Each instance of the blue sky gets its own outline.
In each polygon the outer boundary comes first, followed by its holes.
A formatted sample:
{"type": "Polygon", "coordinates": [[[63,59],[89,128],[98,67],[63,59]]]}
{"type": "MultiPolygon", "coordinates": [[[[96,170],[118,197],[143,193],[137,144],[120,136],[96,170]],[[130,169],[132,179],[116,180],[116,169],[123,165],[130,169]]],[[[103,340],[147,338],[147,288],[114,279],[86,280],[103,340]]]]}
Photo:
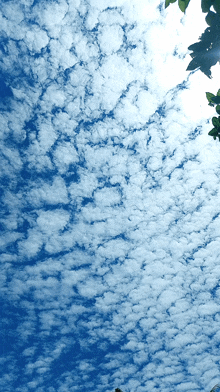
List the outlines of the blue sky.
{"type": "Polygon", "coordinates": [[[186,392],[208,391],[219,381],[220,305],[219,235],[220,231],[219,199],[220,175],[219,143],[209,136],[214,109],[209,106],[204,92],[216,93],[220,85],[219,64],[212,68],[213,79],[209,79],[199,71],[185,72],[190,59],[187,47],[195,42],[207,26],[199,1],[193,0],[184,15],[174,3],[164,10],[164,1],[146,0],[19,0],[1,1],[0,18],[1,37],[0,44],[0,89],[1,207],[1,352],[1,391],[9,392],[113,392],[116,387],[126,392],[173,391],[186,392]]]}

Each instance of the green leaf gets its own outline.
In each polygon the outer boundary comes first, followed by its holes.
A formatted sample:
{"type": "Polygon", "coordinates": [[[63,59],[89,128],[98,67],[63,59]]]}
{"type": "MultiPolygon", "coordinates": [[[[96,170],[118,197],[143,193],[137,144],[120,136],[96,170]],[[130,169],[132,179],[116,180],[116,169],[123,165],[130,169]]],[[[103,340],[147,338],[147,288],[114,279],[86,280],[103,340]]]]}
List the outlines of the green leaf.
{"type": "Polygon", "coordinates": [[[216,140],[216,136],[218,136],[218,130],[215,128],[213,128],[208,134],[208,135],[213,137],[214,139],[215,140],[216,140]]]}
{"type": "Polygon", "coordinates": [[[220,14],[220,0],[215,0],[213,6],[214,10],[219,14],[220,14]]]}
{"type": "Polygon", "coordinates": [[[216,104],[220,104],[220,96],[216,96],[212,98],[211,101],[215,103],[216,104]]]}
{"type": "Polygon", "coordinates": [[[165,3],[165,8],[166,8],[172,3],[176,2],[178,0],[166,0],[165,3]]]}
{"type": "Polygon", "coordinates": [[[208,99],[209,103],[210,106],[214,106],[212,100],[215,96],[214,94],[207,92],[206,93],[206,98],[208,99]]]}
{"type": "Polygon", "coordinates": [[[220,127],[220,123],[218,118],[217,117],[213,117],[212,119],[212,123],[215,128],[217,128],[217,133],[218,131],[218,130],[220,127]]]}
{"type": "Polygon", "coordinates": [[[200,65],[197,60],[198,59],[193,58],[193,59],[189,64],[186,70],[189,71],[194,70],[200,66],[200,65]]]}
{"type": "Polygon", "coordinates": [[[189,46],[188,49],[188,50],[197,51],[197,52],[205,49],[204,42],[200,41],[200,42],[195,43],[189,46]]]}
{"type": "Polygon", "coordinates": [[[178,4],[181,11],[185,13],[186,8],[187,8],[190,1],[191,0],[178,0],[178,4]]]}
{"type": "Polygon", "coordinates": [[[220,114],[220,105],[217,105],[215,109],[218,114],[220,114]]]}
{"type": "Polygon", "coordinates": [[[217,96],[220,96],[220,88],[217,93],[217,96]]]}
{"type": "Polygon", "coordinates": [[[218,134],[218,130],[217,132],[216,128],[213,128],[208,134],[208,135],[213,136],[217,136],[218,134]]]}
{"type": "Polygon", "coordinates": [[[201,3],[202,12],[205,13],[209,12],[210,8],[212,5],[212,0],[202,0],[201,3]]]}
{"type": "Polygon", "coordinates": [[[216,20],[217,14],[215,12],[211,11],[210,10],[206,16],[205,20],[208,25],[211,26],[215,23],[215,18],[216,20]]]}

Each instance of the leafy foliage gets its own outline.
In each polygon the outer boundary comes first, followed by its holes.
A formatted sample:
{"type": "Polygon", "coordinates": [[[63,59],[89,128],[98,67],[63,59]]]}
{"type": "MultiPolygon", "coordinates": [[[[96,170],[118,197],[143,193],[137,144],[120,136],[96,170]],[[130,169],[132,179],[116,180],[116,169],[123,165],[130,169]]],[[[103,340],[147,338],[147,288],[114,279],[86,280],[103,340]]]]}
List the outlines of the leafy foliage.
{"type": "MultiPolygon", "coordinates": [[[[200,37],[199,36],[200,41],[196,43],[189,46],[188,49],[194,51],[190,55],[192,59],[187,68],[187,71],[195,70],[196,69],[200,69],[207,77],[211,78],[211,72],[210,68],[215,65],[219,61],[220,63],[220,0],[201,0],[201,4],[202,12],[207,13],[205,20],[209,27],[205,31],[200,37]],[[211,5],[216,12],[210,11],[211,5]]],[[[190,0],[178,0],[178,6],[182,12],[185,12],[189,4],[190,0]]],[[[165,9],[172,3],[176,2],[177,0],[165,0],[165,9]]]]}
{"type": "MultiPolygon", "coordinates": [[[[210,392],[214,392],[218,389],[220,389],[220,384],[216,384],[211,390],[210,392]]],[[[117,389],[116,387],[115,392],[122,392],[122,390],[118,388],[117,389]]]]}
{"type": "Polygon", "coordinates": [[[201,3],[202,12],[206,13],[209,12],[211,6],[213,5],[214,1],[212,0],[202,0],[201,3]]]}
{"type": "Polygon", "coordinates": [[[216,96],[214,94],[207,92],[206,91],[206,96],[209,102],[209,106],[213,106],[212,107],[216,104],[220,104],[220,89],[219,89],[216,96]]]}
{"type": "Polygon", "coordinates": [[[176,2],[178,0],[166,0],[165,3],[165,8],[166,8],[172,3],[176,2]]]}
{"type": "MultiPolygon", "coordinates": [[[[201,4],[202,12],[206,13],[210,11],[212,4],[216,12],[220,13],[220,0],[201,0],[201,4]]],[[[185,13],[185,11],[189,4],[190,0],[178,0],[178,4],[179,7],[181,11],[185,13]]],[[[165,0],[165,8],[167,8],[171,3],[175,3],[177,0],[165,0]]]]}
{"type": "Polygon", "coordinates": [[[188,71],[198,68],[208,77],[211,78],[211,73],[210,68],[215,65],[219,61],[220,63],[220,15],[211,11],[209,11],[206,17],[206,21],[208,21],[210,25],[200,37],[200,41],[194,44],[189,46],[188,49],[194,51],[190,55],[193,59],[189,64],[187,68],[188,71]]]}
{"type": "MultiPolygon", "coordinates": [[[[211,72],[210,68],[218,62],[220,63],[220,0],[201,0],[201,6],[202,12],[207,14],[205,18],[206,22],[209,27],[205,29],[204,33],[199,37],[199,41],[189,46],[188,49],[193,52],[189,54],[192,58],[186,70],[189,71],[197,69],[200,69],[207,77],[211,79],[211,72]],[[215,13],[209,9],[213,6],[215,13]]],[[[217,136],[220,142],[220,89],[219,89],[216,96],[212,93],[206,92],[206,96],[208,100],[210,106],[216,106],[216,111],[219,116],[212,118],[212,123],[214,127],[208,134],[216,140],[217,136]]],[[[183,13],[188,6],[190,0],[178,0],[178,6],[183,13]]],[[[165,0],[165,9],[172,3],[176,2],[177,0],[165,0]]],[[[210,392],[212,392],[216,389],[214,389],[210,392]]]]}
{"type": "Polygon", "coordinates": [[[220,388],[220,384],[216,384],[211,390],[210,392],[213,392],[220,388]]]}
{"type": "MultiPolygon", "coordinates": [[[[186,8],[187,8],[190,1],[191,0],[178,0],[178,4],[179,7],[181,11],[185,13],[186,8]]],[[[166,0],[165,3],[165,8],[166,8],[172,3],[176,2],[177,0],[166,0]]]]}
{"type": "MultiPolygon", "coordinates": [[[[207,92],[206,91],[206,96],[209,102],[209,106],[213,106],[216,104],[217,104],[216,109],[216,111],[219,115],[220,113],[220,89],[219,89],[216,96],[214,94],[207,92]]],[[[213,117],[212,119],[212,123],[214,127],[208,134],[214,138],[215,141],[217,136],[218,137],[220,142],[220,116],[217,117],[213,117]]]]}
{"type": "Polygon", "coordinates": [[[213,3],[213,7],[215,11],[219,14],[220,14],[220,0],[215,0],[213,3]]]}

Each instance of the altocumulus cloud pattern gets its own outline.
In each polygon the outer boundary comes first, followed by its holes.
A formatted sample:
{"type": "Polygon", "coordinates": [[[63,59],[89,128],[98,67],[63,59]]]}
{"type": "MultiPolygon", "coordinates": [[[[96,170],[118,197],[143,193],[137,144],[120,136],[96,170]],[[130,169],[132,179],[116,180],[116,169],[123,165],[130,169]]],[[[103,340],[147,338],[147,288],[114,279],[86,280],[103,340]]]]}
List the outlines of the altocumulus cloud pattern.
{"type": "Polygon", "coordinates": [[[173,391],[195,391],[208,390],[219,381],[220,361],[220,269],[219,265],[220,243],[219,189],[220,185],[219,144],[207,135],[213,110],[207,105],[205,91],[217,91],[219,86],[200,72],[184,72],[190,60],[186,49],[203,32],[200,2],[193,4],[184,16],[174,4],[165,11],[163,2],[127,0],[14,0],[1,2],[0,15],[1,155],[1,349],[1,392],[111,392],[118,387],[124,392],[173,391]],[[195,27],[195,9],[199,13],[195,27]]]}

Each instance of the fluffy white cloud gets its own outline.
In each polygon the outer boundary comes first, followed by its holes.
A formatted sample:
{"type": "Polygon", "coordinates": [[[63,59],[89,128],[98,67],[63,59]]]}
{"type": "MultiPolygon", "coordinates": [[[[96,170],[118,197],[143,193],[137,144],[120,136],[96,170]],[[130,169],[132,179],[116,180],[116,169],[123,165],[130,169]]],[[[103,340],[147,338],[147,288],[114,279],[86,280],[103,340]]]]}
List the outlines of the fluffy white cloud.
{"type": "Polygon", "coordinates": [[[174,3],[165,11],[163,2],[115,0],[67,0],[51,1],[13,0],[2,4],[0,18],[2,32],[1,55],[1,111],[0,115],[1,179],[1,260],[2,330],[5,334],[1,362],[4,367],[1,389],[10,392],[38,392],[101,391],[111,392],[119,386],[124,392],[169,391],[197,391],[210,388],[219,381],[219,296],[219,169],[218,165],[219,145],[207,136],[213,111],[207,104],[205,91],[216,92],[219,64],[214,68],[212,81],[198,71],[191,73],[185,71],[190,59],[186,48],[196,41],[206,26],[199,1],[192,1],[184,16],[174,3]]]}

